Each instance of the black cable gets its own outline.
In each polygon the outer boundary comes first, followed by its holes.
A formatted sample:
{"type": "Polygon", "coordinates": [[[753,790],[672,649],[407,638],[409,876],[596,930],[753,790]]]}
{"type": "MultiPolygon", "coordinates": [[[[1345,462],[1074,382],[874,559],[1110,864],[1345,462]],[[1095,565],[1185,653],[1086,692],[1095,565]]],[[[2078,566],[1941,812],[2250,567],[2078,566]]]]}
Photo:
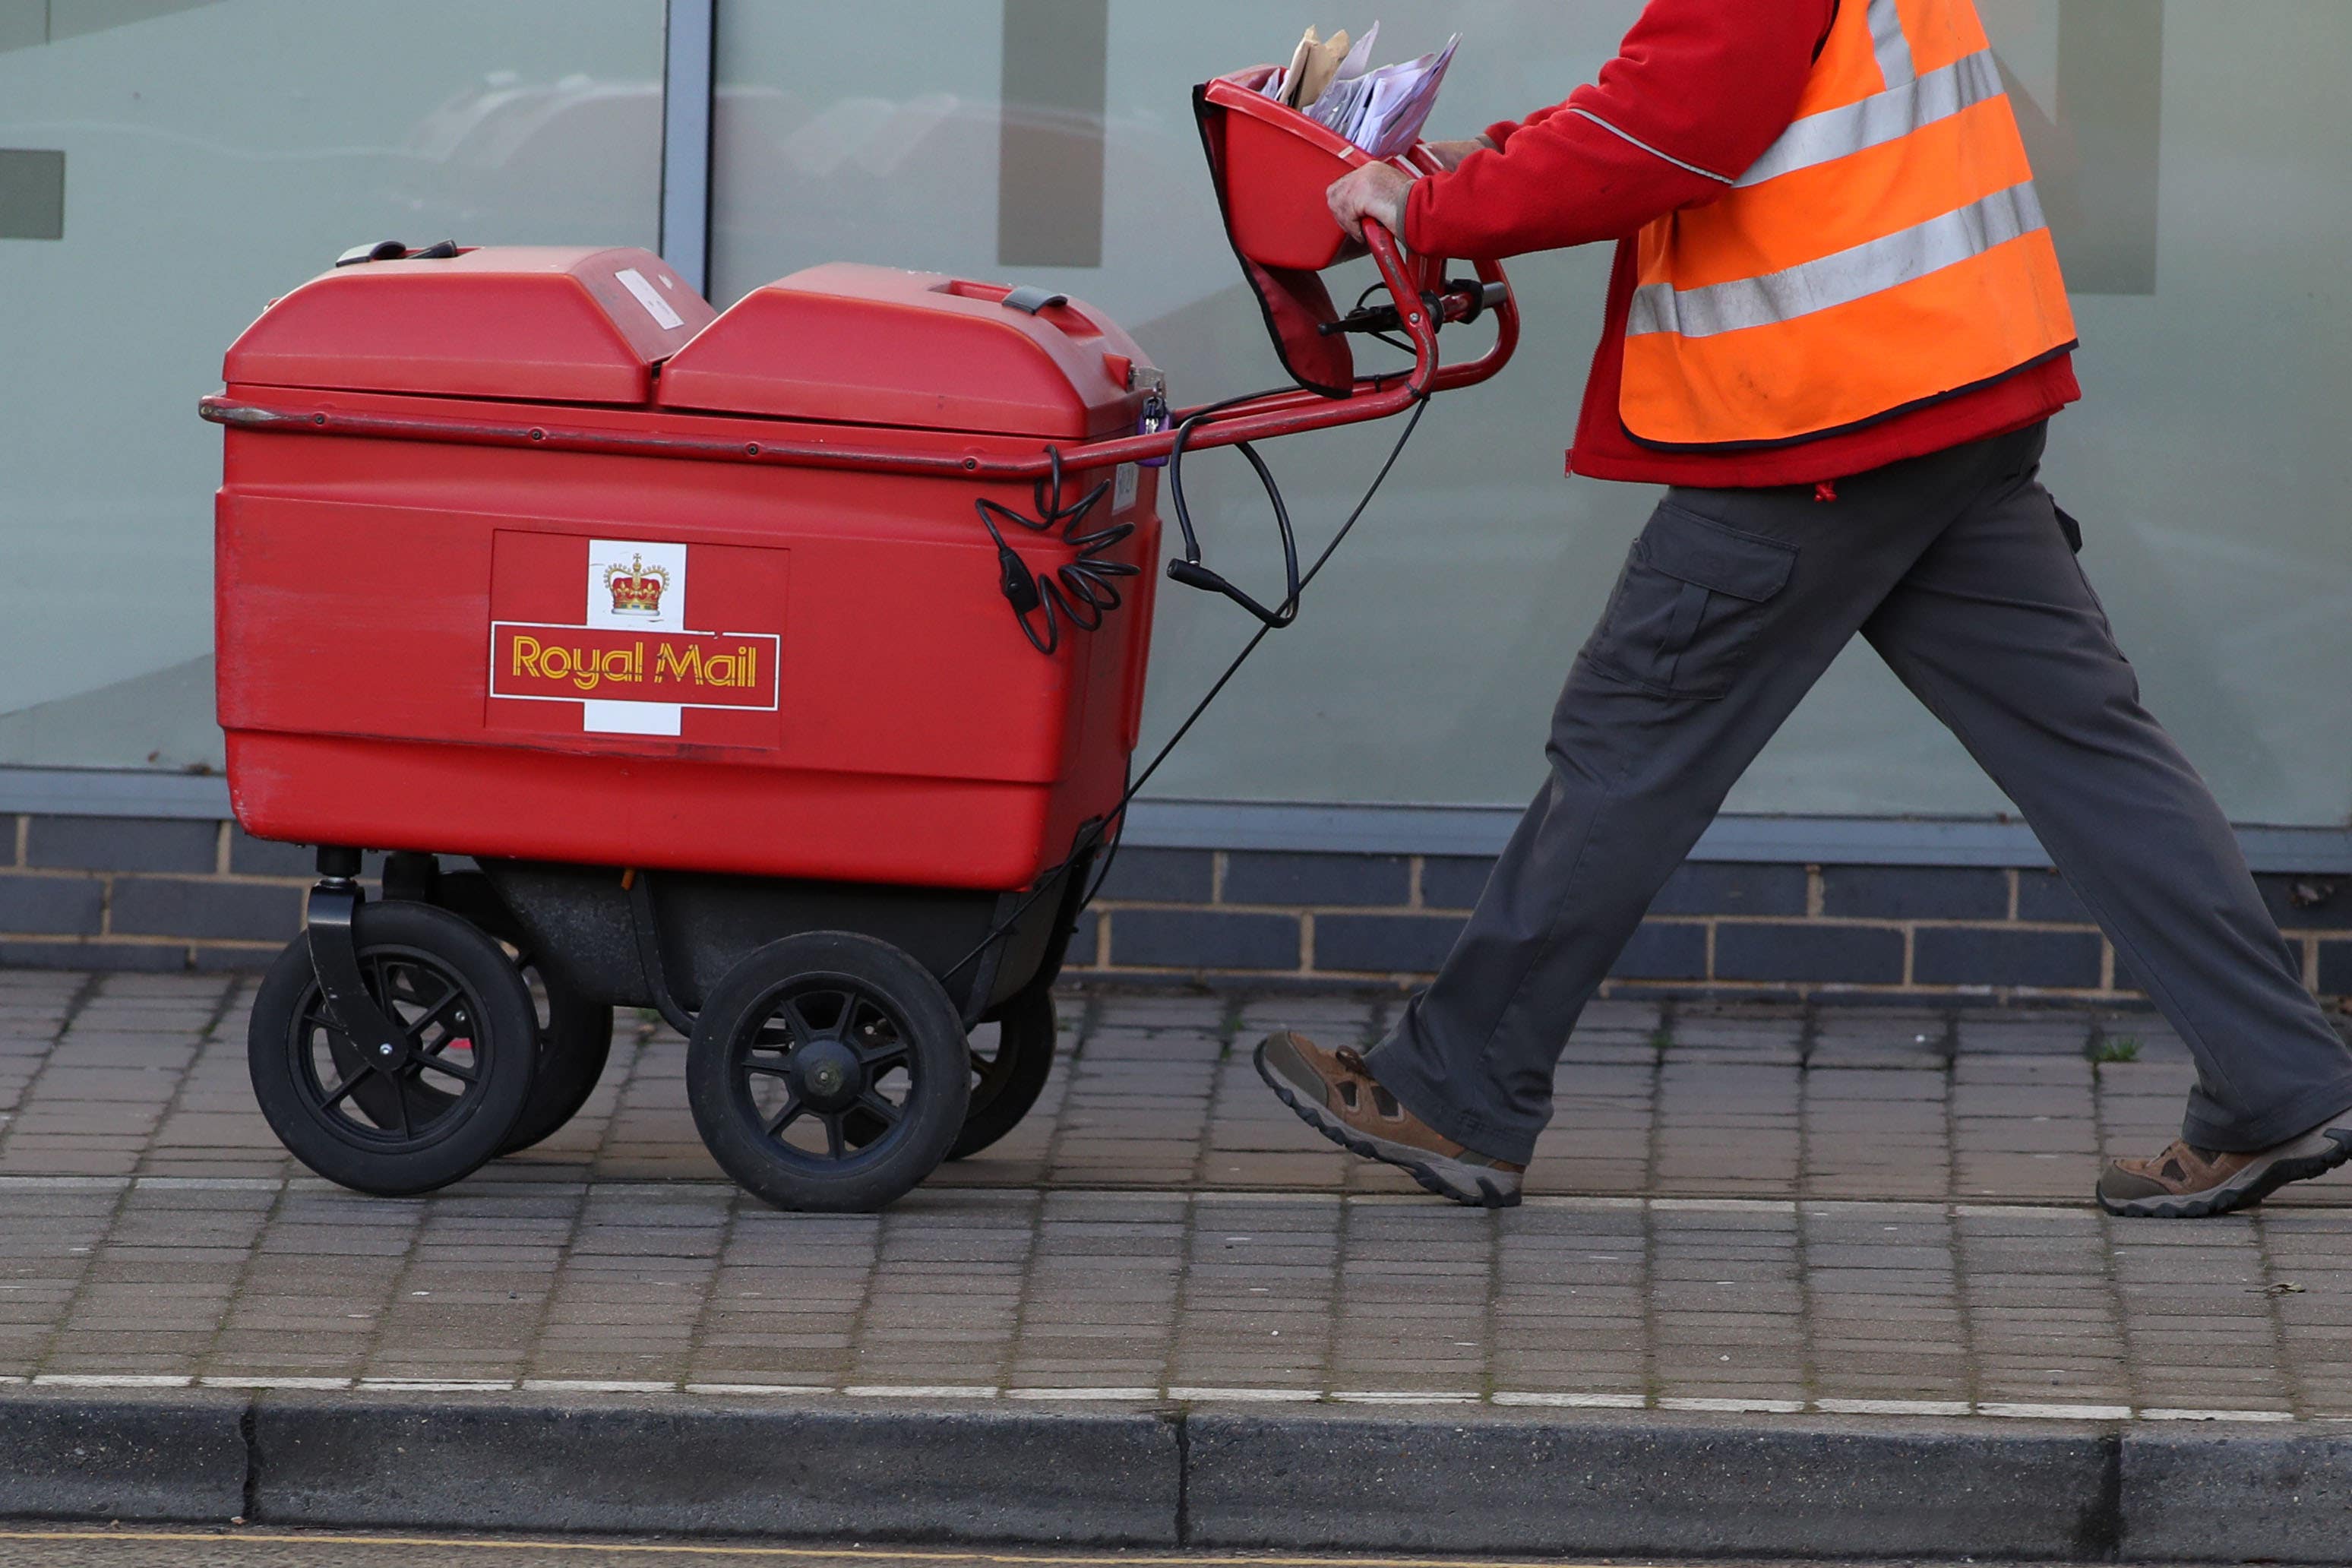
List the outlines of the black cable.
{"type": "Polygon", "coordinates": [[[1170,576],[1185,585],[1225,595],[1269,627],[1286,626],[1296,617],[1301,581],[1295,533],[1285,500],[1266,463],[1247,440],[1234,445],[1254,469],[1268,498],[1284,554],[1286,594],[1279,606],[1270,611],[1252,596],[1202,564],[1201,547],[1191,519],[1182,478],[1182,466],[1192,431],[1209,412],[1204,410],[1187,418],[1175,431],[1166,468],[1173,510],[1184,544],[1183,560],[1170,563],[1170,576]]]}
{"type": "Polygon", "coordinates": [[[1106,615],[1124,603],[1115,579],[1139,575],[1139,565],[1101,557],[1136,532],[1133,522],[1115,523],[1088,533],[1078,531],[1083,520],[1111,489],[1112,479],[1102,479],[1069,508],[1063,507],[1061,461],[1058,448],[1048,447],[1050,475],[1033,483],[1033,501],[1039,514],[1034,520],[984,496],[975,500],[975,510],[998,548],[1000,584],[1026,637],[1039,652],[1050,656],[1057,649],[1063,619],[1082,630],[1097,629],[1106,615]],[[1061,524],[1061,542],[1076,551],[1076,556],[1044,578],[1033,574],[999,527],[1000,519],[1034,532],[1045,532],[1061,524]],[[1030,617],[1042,609],[1043,634],[1030,617]]]}
{"type": "MultiPolygon", "coordinates": [[[[1104,823],[1117,821],[1120,831],[1111,838],[1113,858],[1125,826],[1125,811],[1258,647],[1279,626],[1264,622],[1232,660],[1142,772],[1131,777],[1114,810],[1085,832],[1066,859],[1041,875],[1029,893],[994,925],[969,952],[940,975],[943,982],[972,963],[1016,921],[1072,865],[1100,845],[1104,823]]],[[[1413,410],[1388,456],[1343,523],[1298,581],[1298,594],[1312,583],[1367,510],[1402,455],[1430,404],[1426,394],[1416,398],[1413,410]]],[[[1109,867],[1108,859],[1078,908],[1084,909],[1099,891],[1109,867]]]]}

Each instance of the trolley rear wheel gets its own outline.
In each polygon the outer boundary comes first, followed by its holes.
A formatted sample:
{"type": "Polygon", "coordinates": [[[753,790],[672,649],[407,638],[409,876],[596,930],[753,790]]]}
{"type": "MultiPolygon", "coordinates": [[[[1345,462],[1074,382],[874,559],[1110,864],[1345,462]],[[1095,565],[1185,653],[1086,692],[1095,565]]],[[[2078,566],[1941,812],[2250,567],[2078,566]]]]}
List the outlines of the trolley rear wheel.
{"type": "Polygon", "coordinates": [[[365,1054],[334,1017],[317,979],[307,939],[299,938],[275,961],[257,994],[248,1037],[248,1070],[260,1110],[287,1149],[317,1173],[347,1187],[388,1197],[423,1193],[461,1179],[499,1152],[524,1109],[535,1065],[537,1030],[530,993],[497,942],[454,914],[410,901],[362,905],[352,924],[361,978],[369,996],[403,1036],[398,1047],[365,1054]]]}
{"type": "MultiPolygon", "coordinates": [[[[968,1048],[971,1077],[969,1104],[963,1124],[945,1158],[957,1161],[986,1149],[1012,1131],[1034,1106],[1051,1071],[1056,1043],[1056,1022],[1050,994],[1042,991],[1015,999],[998,1020],[983,1023],[971,1033],[968,1048]]],[[[847,1120],[847,1137],[852,1146],[862,1147],[887,1131],[884,1123],[870,1114],[854,1110],[847,1120]]]]}
{"type": "Polygon", "coordinates": [[[960,1160],[985,1149],[1010,1132],[1034,1107],[1050,1075],[1055,1055],[1057,1022],[1051,993],[1041,988],[1014,999],[992,1027],[985,1025],[971,1039],[970,1055],[973,1077],[970,1109],[947,1158],[960,1160]],[[992,1031],[993,1043],[984,1038],[992,1031]]]}
{"type": "Polygon", "coordinates": [[[512,1153],[537,1144],[569,1123],[593,1093],[608,1061],[614,1028],[613,1008],[589,1000],[540,963],[532,942],[484,875],[477,870],[442,873],[436,885],[436,902],[474,923],[504,946],[532,995],[538,1024],[539,1048],[531,1090],[521,1115],[499,1153],[512,1153]]]}
{"type": "Polygon", "coordinates": [[[961,1019],[940,982],[908,954],[885,942],[852,932],[820,931],[789,937],[749,953],[719,981],[696,1018],[686,1067],[689,1108],[712,1156],[743,1188],[783,1209],[874,1213],[917,1185],[942,1162],[963,1123],[970,1095],[969,1047],[961,1019]],[[881,1131],[862,1144],[853,1137],[853,1123],[871,1121],[881,1131]]]}

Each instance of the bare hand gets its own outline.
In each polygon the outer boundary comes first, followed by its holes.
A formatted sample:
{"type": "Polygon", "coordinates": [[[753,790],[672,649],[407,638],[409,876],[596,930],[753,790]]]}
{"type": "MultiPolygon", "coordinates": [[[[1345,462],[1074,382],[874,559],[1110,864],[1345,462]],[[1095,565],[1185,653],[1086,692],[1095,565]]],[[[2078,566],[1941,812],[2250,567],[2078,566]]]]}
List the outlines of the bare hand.
{"type": "Polygon", "coordinates": [[[1326,199],[1334,220],[1352,242],[1364,243],[1363,224],[1366,219],[1378,223],[1402,243],[1405,206],[1411,181],[1405,174],[1385,162],[1372,162],[1356,168],[1328,187],[1326,199]]]}

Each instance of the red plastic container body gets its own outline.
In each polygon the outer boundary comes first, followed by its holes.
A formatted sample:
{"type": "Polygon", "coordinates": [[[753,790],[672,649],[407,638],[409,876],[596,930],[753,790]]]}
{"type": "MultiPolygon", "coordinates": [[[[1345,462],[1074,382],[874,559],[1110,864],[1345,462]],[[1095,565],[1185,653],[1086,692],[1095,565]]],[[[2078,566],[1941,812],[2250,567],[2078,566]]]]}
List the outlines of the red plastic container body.
{"type": "Polygon", "coordinates": [[[1371,161],[1360,148],[1307,116],[1264,96],[1258,89],[1276,68],[1261,67],[1213,79],[1204,89],[1208,101],[1228,110],[1224,138],[1224,194],[1229,229],[1235,247],[1245,258],[1276,269],[1320,270],[1337,260],[1346,239],[1330,215],[1324,196],[1329,186],[1351,170],[1371,161]]]}
{"type": "MultiPolygon", "coordinates": [[[[1012,309],[1000,287],[870,268],[821,267],[756,292],[718,319],[646,252],[479,249],[450,261],[377,262],[326,275],[276,303],[227,354],[228,395],[302,406],[322,428],[300,439],[231,424],[216,512],[218,695],[236,816],[255,835],[299,842],[919,885],[1017,889],[1064,857],[1082,822],[1114,809],[1138,731],[1158,552],[1154,470],[1125,467],[1068,473],[1064,496],[1112,483],[1085,525],[1137,524],[1114,556],[1142,568],[1097,631],[1065,630],[1056,654],[1041,657],[1015,626],[976,498],[1036,515],[1027,484],[468,441],[466,429],[544,419],[551,427],[749,449],[760,443],[888,444],[951,458],[1034,458],[1048,442],[1133,430],[1144,403],[1126,370],[1145,361],[1127,335],[1081,304],[1012,309]],[[447,440],[337,435],[340,420],[433,419],[447,440]]],[[[1013,542],[1041,577],[1072,556],[1056,534],[1017,533],[1013,542]]]]}

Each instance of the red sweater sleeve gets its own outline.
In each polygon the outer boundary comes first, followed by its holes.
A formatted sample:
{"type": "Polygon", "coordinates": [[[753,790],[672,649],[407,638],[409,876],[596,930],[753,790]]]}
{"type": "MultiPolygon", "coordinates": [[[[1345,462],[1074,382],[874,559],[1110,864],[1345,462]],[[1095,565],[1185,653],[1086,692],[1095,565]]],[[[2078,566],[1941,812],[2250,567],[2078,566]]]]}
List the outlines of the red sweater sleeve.
{"type": "Polygon", "coordinates": [[[1452,172],[1415,181],[1405,215],[1407,244],[1415,251],[1463,258],[1496,258],[1622,237],[1668,212],[1713,201],[1769,147],[1790,122],[1834,12],[1835,0],[1652,0],[1597,81],[1577,89],[1565,103],[1490,129],[1498,150],[1475,153],[1452,172]]]}

